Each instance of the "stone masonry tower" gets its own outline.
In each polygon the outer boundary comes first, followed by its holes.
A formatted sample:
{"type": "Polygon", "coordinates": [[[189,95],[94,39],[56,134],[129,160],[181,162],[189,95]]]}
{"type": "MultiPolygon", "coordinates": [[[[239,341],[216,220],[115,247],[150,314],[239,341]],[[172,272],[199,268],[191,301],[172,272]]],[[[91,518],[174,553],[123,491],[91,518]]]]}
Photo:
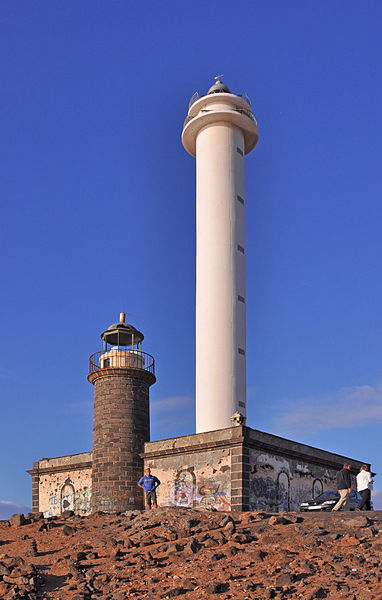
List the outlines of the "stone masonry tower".
{"type": "Polygon", "coordinates": [[[249,98],[232,93],[218,78],[216,82],[203,97],[196,94],[192,97],[183,130],[182,139],[185,149],[196,158],[196,325],[196,433],[230,427],[230,417],[238,412],[246,417],[246,319],[245,264],[245,203],[244,158],[256,145],[258,138],[257,124],[252,112],[249,98]]]}
{"type": "Polygon", "coordinates": [[[136,485],[143,472],[143,462],[140,456],[144,449],[144,443],[150,440],[149,409],[149,387],[156,381],[154,358],[142,351],[142,342],[145,336],[132,326],[125,323],[125,314],[121,313],[120,322],[112,325],[101,334],[103,350],[91,355],[88,379],[94,386],[94,403],[92,473],[92,511],[116,512],[143,508],[143,495],[136,485]]]}

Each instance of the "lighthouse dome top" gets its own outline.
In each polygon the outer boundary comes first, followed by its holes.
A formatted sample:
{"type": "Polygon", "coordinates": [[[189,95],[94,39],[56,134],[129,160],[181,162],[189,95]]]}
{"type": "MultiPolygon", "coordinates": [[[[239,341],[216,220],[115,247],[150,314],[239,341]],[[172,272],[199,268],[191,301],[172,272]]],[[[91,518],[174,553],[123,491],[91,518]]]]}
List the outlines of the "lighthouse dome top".
{"type": "Polygon", "coordinates": [[[101,333],[101,339],[105,342],[113,346],[127,346],[134,345],[143,341],[144,335],[132,325],[125,323],[125,313],[121,313],[120,322],[112,324],[108,329],[101,333]]]}
{"type": "Polygon", "coordinates": [[[231,92],[227,86],[220,80],[220,77],[217,77],[215,82],[210,88],[207,93],[207,95],[215,93],[231,93],[231,92]]]}

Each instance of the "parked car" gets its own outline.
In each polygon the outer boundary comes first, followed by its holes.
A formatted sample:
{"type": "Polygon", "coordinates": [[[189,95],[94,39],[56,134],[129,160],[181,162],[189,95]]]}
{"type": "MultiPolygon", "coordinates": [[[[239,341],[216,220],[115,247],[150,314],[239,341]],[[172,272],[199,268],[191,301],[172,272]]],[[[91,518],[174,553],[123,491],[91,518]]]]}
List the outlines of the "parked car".
{"type": "MultiPolygon", "coordinates": [[[[314,499],[304,502],[300,503],[300,512],[321,511],[331,511],[333,507],[337,502],[339,500],[340,496],[337,491],[327,491],[322,493],[314,499]]],[[[350,500],[350,510],[356,510],[361,500],[360,494],[356,491],[352,490],[349,500],[350,500]]],[[[344,510],[342,506],[340,510],[344,510]]]]}

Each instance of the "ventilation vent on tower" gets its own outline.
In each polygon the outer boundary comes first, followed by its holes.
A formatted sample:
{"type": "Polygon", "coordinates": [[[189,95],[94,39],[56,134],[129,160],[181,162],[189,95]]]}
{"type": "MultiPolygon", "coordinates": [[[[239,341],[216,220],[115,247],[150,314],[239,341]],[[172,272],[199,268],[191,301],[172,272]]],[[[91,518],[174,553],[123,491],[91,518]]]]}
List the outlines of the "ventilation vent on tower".
{"type": "Polygon", "coordinates": [[[238,353],[242,355],[245,355],[245,350],[241,348],[238,348],[238,353]]]}
{"type": "Polygon", "coordinates": [[[237,152],[242,156],[244,156],[243,150],[241,148],[237,147],[237,152]]]}
{"type": "Polygon", "coordinates": [[[237,195],[237,200],[244,205],[244,199],[239,195],[237,195]]]}
{"type": "Polygon", "coordinates": [[[241,245],[238,245],[237,248],[237,250],[241,252],[243,255],[245,252],[244,246],[243,248],[241,245]]]}
{"type": "Polygon", "coordinates": [[[245,298],[243,296],[239,295],[238,296],[238,301],[239,301],[243,303],[245,303],[245,298]]]}

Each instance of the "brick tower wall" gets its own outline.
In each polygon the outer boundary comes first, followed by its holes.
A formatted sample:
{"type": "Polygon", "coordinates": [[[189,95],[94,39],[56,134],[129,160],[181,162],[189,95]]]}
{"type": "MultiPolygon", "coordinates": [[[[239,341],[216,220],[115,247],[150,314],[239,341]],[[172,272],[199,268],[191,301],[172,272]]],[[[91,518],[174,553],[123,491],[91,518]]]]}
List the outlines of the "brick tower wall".
{"type": "Polygon", "coordinates": [[[113,368],[115,369],[100,369],[89,374],[89,381],[94,384],[93,454],[92,483],[92,511],[116,512],[143,508],[143,491],[137,487],[137,482],[143,474],[143,461],[140,455],[144,449],[144,443],[150,439],[149,420],[149,386],[155,381],[155,377],[148,372],[132,369],[113,368]]]}

